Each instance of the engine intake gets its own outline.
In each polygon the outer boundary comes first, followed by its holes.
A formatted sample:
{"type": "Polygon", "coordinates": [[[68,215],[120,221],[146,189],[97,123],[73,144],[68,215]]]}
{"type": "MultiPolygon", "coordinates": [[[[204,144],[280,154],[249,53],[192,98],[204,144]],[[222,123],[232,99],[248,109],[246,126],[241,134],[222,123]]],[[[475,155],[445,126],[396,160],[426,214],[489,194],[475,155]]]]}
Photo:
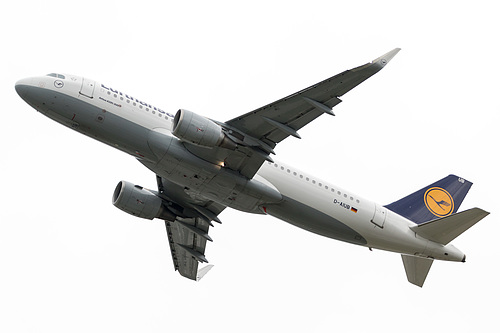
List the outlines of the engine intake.
{"type": "Polygon", "coordinates": [[[162,199],[153,192],[143,188],[143,187],[124,181],[120,181],[116,187],[112,199],[113,205],[122,210],[134,216],[151,220],[155,218],[172,221],[176,219],[176,215],[166,208],[165,207],[162,199]]]}
{"type": "Polygon", "coordinates": [[[177,112],[174,118],[173,129],[173,134],[183,141],[199,146],[212,148],[217,146],[233,150],[236,149],[236,144],[224,134],[222,127],[211,120],[188,110],[180,109],[177,112]]]}

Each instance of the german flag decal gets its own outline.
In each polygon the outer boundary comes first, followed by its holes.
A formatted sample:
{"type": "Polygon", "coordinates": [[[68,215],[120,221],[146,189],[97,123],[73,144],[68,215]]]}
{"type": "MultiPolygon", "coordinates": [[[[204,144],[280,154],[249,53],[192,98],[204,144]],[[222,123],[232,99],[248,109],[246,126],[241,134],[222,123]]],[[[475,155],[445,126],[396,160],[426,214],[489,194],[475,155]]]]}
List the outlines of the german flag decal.
{"type": "Polygon", "coordinates": [[[357,213],[358,210],[356,208],[352,207],[351,206],[351,211],[355,213],[357,213]]]}

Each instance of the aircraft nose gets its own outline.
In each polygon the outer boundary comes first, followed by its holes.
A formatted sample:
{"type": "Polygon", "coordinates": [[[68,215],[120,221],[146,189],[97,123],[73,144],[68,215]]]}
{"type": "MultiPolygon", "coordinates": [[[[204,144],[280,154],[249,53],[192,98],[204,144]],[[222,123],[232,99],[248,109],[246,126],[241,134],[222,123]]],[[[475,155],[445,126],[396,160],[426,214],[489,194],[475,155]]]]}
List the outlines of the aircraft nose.
{"type": "Polygon", "coordinates": [[[15,87],[16,91],[20,97],[24,100],[26,100],[28,93],[29,95],[29,90],[31,89],[32,85],[32,79],[30,78],[24,78],[26,79],[22,79],[16,82],[15,87]]]}

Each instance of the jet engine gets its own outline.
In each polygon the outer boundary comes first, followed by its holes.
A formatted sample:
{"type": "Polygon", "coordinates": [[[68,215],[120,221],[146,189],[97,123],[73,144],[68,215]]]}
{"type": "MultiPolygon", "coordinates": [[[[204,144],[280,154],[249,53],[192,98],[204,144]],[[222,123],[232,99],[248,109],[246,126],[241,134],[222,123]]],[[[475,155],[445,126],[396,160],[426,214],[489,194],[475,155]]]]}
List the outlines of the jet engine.
{"type": "Polygon", "coordinates": [[[174,118],[173,129],[173,134],[183,141],[199,146],[212,148],[217,146],[233,150],[236,149],[236,143],[229,139],[223,131],[221,126],[211,120],[187,110],[181,109],[177,111],[177,112],[174,118]]]}
{"type": "Polygon", "coordinates": [[[122,210],[134,216],[151,220],[155,218],[172,221],[176,219],[176,215],[166,208],[162,199],[153,192],[142,187],[125,181],[120,181],[115,189],[112,200],[113,205],[122,210]]]}

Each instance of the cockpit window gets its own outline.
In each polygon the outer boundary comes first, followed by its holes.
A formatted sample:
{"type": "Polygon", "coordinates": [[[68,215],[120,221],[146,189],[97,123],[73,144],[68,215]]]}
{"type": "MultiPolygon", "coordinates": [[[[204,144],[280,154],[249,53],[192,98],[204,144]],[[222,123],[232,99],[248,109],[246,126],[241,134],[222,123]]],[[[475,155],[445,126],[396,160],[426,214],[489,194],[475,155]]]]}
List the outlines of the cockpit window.
{"type": "Polygon", "coordinates": [[[51,74],[47,74],[47,76],[55,77],[56,78],[65,79],[65,76],[61,74],[53,73],[49,73],[51,74]]]}

